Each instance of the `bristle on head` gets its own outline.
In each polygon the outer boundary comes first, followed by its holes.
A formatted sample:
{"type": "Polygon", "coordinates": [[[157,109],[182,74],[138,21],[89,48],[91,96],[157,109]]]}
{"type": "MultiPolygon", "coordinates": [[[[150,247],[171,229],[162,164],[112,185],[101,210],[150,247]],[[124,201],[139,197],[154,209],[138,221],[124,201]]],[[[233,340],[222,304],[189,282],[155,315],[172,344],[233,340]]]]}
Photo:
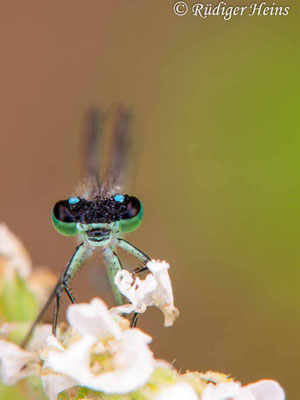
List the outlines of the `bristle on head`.
{"type": "Polygon", "coordinates": [[[77,197],[88,199],[92,199],[100,195],[101,188],[94,178],[86,178],[76,187],[74,192],[73,194],[77,197]]]}

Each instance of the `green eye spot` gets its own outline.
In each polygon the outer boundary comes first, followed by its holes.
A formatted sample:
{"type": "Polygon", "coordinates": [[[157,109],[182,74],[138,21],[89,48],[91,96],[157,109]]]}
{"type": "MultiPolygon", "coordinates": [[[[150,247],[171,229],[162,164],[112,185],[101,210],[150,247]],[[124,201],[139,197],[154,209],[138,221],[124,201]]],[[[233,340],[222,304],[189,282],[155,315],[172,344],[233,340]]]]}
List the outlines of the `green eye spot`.
{"type": "Polygon", "coordinates": [[[61,234],[65,236],[73,236],[78,233],[77,229],[76,222],[70,210],[70,204],[66,201],[58,201],[53,208],[51,218],[52,216],[52,222],[56,230],[61,234]]]}
{"type": "Polygon", "coordinates": [[[132,196],[130,196],[129,201],[127,205],[126,211],[121,214],[120,218],[120,222],[119,224],[121,232],[128,233],[126,232],[131,232],[137,229],[140,225],[142,221],[143,217],[143,208],[142,204],[136,197],[132,196]]]}

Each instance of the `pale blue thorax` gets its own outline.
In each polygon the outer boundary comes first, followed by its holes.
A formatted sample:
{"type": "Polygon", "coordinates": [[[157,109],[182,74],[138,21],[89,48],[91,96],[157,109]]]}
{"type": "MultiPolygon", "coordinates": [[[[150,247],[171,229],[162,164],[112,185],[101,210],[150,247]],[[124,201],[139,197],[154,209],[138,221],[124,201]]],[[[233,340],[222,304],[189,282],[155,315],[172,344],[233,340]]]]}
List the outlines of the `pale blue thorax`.
{"type": "Polygon", "coordinates": [[[96,223],[86,224],[78,223],[76,224],[78,232],[81,238],[92,247],[106,247],[110,245],[111,241],[114,237],[121,237],[122,235],[119,229],[119,221],[113,221],[115,222],[107,223],[96,223]],[[107,229],[110,233],[106,236],[100,241],[96,241],[90,240],[88,234],[86,233],[90,230],[94,230],[95,229],[107,229]]]}

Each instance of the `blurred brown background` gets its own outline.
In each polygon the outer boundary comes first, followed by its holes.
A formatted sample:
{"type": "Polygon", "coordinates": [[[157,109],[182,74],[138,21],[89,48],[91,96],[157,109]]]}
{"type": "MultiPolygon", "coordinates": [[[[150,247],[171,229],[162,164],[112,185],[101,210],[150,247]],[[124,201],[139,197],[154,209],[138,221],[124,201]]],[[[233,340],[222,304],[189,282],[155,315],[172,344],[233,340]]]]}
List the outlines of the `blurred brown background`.
{"type": "MultiPolygon", "coordinates": [[[[86,109],[91,105],[107,108],[120,100],[132,106],[135,114],[135,150],[138,155],[132,192],[143,200],[146,215],[142,227],[127,238],[154,258],[165,259],[170,262],[176,304],[182,313],[173,328],[164,329],[160,312],[153,309],[140,318],[139,326],[153,336],[152,348],[156,357],[174,361],[177,369],[218,370],[230,373],[245,383],[263,378],[278,379],[292,400],[299,391],[300,277],[299,268],[299,4],[283,2],[292,8],[288,17],[236,17],[229,21],[214,17],[204,20],[187,15],[183,17],[174,16],[171,1],[134,1],[72,0],[39,2],[29,1],[1,1],[0,8],[1,73],[0,119],[1,217],[23,240],[30,251],[35,265],[48,265],[58,274],[71,256],[75,245],[72,239],[59,236],[51,226],[50,213],[53,204],[71,193],[80,175],[80,147],[86,109]]],[[[102,294],[104,276],[102,267],[94,261],[72,285],[78,301],[87,301],[93,296],[102,294]]],[[[108,290],[103,295],[108,301],[108,290]]]]}

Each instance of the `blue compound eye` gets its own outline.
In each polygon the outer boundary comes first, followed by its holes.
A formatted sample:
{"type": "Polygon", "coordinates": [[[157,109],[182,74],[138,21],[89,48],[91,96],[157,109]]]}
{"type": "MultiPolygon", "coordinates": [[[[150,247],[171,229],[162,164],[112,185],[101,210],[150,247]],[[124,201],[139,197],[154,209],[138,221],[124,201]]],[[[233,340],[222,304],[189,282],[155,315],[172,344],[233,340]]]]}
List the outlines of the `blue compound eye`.
{"type": "Polygon", "coordinates": [[[123,202],[124,200],[124,196],[120,194],[116,195],[115,195],[113,199],[117,202],[123,202]]]}
{"type": "Polygon", "coordinates": [[[72,197],[68,199],[68,203],[71,204],[75,204],[79,202],[79,198],[75,197],[72,197]]]}

